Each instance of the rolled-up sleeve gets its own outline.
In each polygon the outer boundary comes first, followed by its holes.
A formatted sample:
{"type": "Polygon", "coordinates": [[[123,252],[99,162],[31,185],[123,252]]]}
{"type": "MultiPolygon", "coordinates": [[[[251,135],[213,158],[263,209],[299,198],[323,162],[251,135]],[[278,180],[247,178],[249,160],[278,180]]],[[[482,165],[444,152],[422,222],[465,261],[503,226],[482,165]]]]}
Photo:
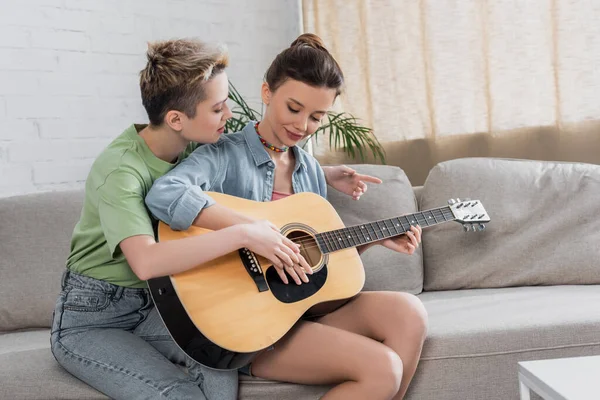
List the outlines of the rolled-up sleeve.
{"type": "Polygon", "coordinates": [[[175,230],[186,230],[191,226],[201,210],[214,204],[214,200],[204,192],[212,187],[211,182],[217,179],[222,172],[219,167],[219,154],[218,149],[207,146],[201,146],[182,162],[168,173],[155,181],[145,200],[147,207],[154,216],[168,224],[175,230]]]}

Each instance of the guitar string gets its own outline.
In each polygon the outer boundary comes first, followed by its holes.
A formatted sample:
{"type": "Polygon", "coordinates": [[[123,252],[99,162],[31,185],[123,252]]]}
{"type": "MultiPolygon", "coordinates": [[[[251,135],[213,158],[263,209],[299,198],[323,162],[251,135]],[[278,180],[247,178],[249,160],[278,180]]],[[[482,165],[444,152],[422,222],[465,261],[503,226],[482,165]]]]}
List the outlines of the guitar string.
{"type": "MultiPolygon", "coordinates": [[[[388,229],[392,234],[388,236],[386,232],[385,235],[383,231],[373,232],[374,238],[370,233],[354,232],[350,235],[346,235],[343,237],[327,238],[323,237],[323,242],[328,248],[330,244],[336,243],[340,243],[346,248],[356,247],[368,243],[406,234],[408,231],[394,233],[388,229]],[[356,243],[357,239],[360,241],[366,239],[365,243],[347,245],[343,242],[352,240],[356,243]],[[381,238],[377,237],[377,233],[383,234],[386,236],[381,238]],[[336,242],[335,239],[339,239],[336,242]]],[[[320,248],[319,244],[317,243],[317,239],[310,235],[305,235],[294,238],[289,239],[297,244],[301,244],[303,249],[320,248]],[[313,245],[305,245],[305,243],[316,243],[313,245]],[[296,240],[300,238],[304,238],[301,240],[296,240]]],[[[342,250],[340,249],[333,249],[333,251],[342,250]]]]}
{"type": "MultiPolygon", "coordinates": [[[[310,242],[317,241],[313,235],[303,235],[290,239],[296,243],[310,242]]],[[[339,230],[346,229],[359,229],[364,226],[367,225],[377,224],[378,222],[382,222],[390,220],[390,219],[386,220],[385,219],[369,223],[344,228],[340,228],[339,230]]],[[[364,237],[364,233],[360,232],[350,232],[352,239],[356,239],[363,235],[364,237]],[[358,236],[353,236],[352,234],[356,234],[358,236]]],[[[371,226],[375,235],[378,232],[382,234],[381,227],[377,226],[377,231],[371,226]]],[[[391,237],[404,234],[409,231],[407,229],[403,232],[397,233],[392,235],[391,237]]],[[[327,233],[334,232],[335,230],[331,231],[324,232],[316,234],[323,235],[327,233]]],[[[436,209],[426,211],[426,212],[440,210],[444,207],[436,209]]],[[[384,228],[387,230],[391,229],[384,223],[384,228]]],[[[446,212],[447,215],[454,219],[453,215],[446,212]]],[[[442,216],[445,220],[444,212],[442,212],[442,216]]],[[[401,222],[402,229],[404,229],[403,223],[401,222]]],[[[452,220],[446,220],[442,222],[448,222],[452,220]]],[[[427,221],[423,215],[423,220],[427,221]]],[[[396,219],[401,218],[399,217],[391,218],[396,219]]],[[[331,239],[323,238],[330,241],[331,239]]],[[[418,218],[414,219],[418,222],[418,218]]],[[[395,227],[392,228],[397,230],[395,227]]],[[[368,230],[366,233],[369,234],[368,230]]],[[[412,224],[409,226],[413,226],[412,224]]],[[[431,225],[427,225],[426,227],[431,225]]]]}

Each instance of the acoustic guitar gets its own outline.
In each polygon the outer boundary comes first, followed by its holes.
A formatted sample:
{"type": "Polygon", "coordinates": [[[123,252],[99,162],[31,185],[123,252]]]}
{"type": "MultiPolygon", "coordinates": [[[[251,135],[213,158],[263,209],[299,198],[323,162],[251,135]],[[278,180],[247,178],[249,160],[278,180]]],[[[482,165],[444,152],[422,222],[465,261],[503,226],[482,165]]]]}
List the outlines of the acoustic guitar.
{"type": "MultiPolygon", "coordinates": [[[[265,258],[243,248],[182,273],[148,280],[148,284],[155,305],[172,338],[184,352],[199,363],[214,369],[236,369],[248,364],[262,350],[271,346],[286,334],[302,316],[316,306],[329,302],[351,298],[360,292],[365,282],[365,274],[357,246],[403,234],[417,224],[424,228],[451,221],[462,223],[466,230],[483,230],[490,218],[479,200],[450,200],[448,206],[349,227],[345,227],[332,205],[321,196],[311,193],[299,193],[274,202],[258,202],[218,193],[207,192],[216,202],[256,219],[267,219],[280,228],[281,233],[299,245],[301,253],[313,270],[308,282],[297,285],[290,279],[290,284],[284,284],[271,263],[265,258]]],[[[159,242],[206,234],[210,230],[194,227],[184,231],[173,231],[167,224],[159,223],[159,242]]]]}

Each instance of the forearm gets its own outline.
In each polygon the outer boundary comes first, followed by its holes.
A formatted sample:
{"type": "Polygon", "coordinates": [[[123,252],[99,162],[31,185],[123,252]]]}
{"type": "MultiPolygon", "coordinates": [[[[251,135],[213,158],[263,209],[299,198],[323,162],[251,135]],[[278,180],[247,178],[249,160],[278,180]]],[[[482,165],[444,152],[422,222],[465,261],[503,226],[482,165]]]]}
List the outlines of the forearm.
{"type": "Polygon", "coordinates": [[[219,204],[215,204],[206,208],[205,208],[198,214],[193,223],[193,225],[204,228],[214,230],[218,230],[229,227],[233,225],[245,223],[250,223],[256,221],[252,218],[244,215],[225,206],[219,204]]]}
{"type": "Polygon", "coordinates": [[[330,183],[330,175],[333,171],[333,167],[331,166],[322,166],[321,164],[321,169],[322,169],[325,176],[326,183],[329,185],[330,183]]]}
{"type": "Polygon", "coordinates": [[[143,244],[138,243],[130,247],[132,250],[124,251],[127,259],[132,269],[140,279],[145,280],[183,272],[202,264],[208,262],[245,246],[246,242],[245,230],[239,225],[198,236],[194,236],[181,239],[156,243],[150,237],[146,237],[147,242],[143,244]]]}

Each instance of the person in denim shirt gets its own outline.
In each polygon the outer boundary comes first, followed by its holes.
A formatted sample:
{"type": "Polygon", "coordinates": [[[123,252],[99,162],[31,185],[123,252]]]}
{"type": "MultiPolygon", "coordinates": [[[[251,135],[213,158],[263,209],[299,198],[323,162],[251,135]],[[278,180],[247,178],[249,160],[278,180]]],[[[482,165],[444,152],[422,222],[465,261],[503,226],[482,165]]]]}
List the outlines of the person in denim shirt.
{"type": "MultiPolygon", "coordinates": [[[[118,399],[142,399],[153,398],[233,400],[237,398],[237,372],[210,370],[192,360],[173,341],[156,310],[145,280],[184,271],[242,247],[247,247],[269,259],[277,261],[286,253],[290,262],[299,260],[296,256],[297,246],[264,221],[251,221],[216,205],[203,214],[203,223],[227,224],[223,228],[204,236],[161,243],[155,241],[156,221],[151,219],[145,206],[144,199],[154,180],[171,169],[201,143],[214,143],[222,136],[226,121],[232,115],[226,104],[228,96],[227,53],[196,40],[173,40],[149,44],[146,65],[140,75],[141,98],[150,120],[150,125],[132,124],[97,156],[86,180],[84,203],[80,218],[73,232],[69,257],[54,311],[51,334],[51,350],[58,363],[76,377],[110,397],[118,399]]],[[[355,198],[365,191],[363,177],[340,165],[327,170],[334,185],[355,198]]]]}
{"type": "MultiPolygon", "coordinates": [[[[211,206],[214,202],[204,191],[214,191],[257,201],[271,201],[276,173],[275,164],[266,149],[260,141],[255,129],[255,122],[250,122],[242,131],[225,135],[217,143],[203,146],[190,154],[173,172],[156,181],[146,197],[146,202],[151,212],[160,220],[167,221],[172,229],[184,230],[190,227],[202,209],[211,206]],[[168,208],[163,206],[169,201],[168,208]]],[[[327,186],[323,170],[316,160],[297,145],[290,149],[294,154],[295,162],[292,174],[292,187],[294,193],[313,192],[327,198],[327,186]]]]}
{"type": "MultiPolygon", "coordinates": [[[[277,56],[267,71],[260,95],[266,107],[262,122],[248,124],[241,132],[225,136],[217,143],[199,148],[184,162],[156,181],[145,200],[152,213],[175,229],[186,229],[192,225],[204,226],[201,215],[217,205],[203,192],[216,191],[258,201],[271,201],[307,190],[326,197],[324,173],[315,159],[297,147],[298,143],[315,132],[341,90],[343,75],[337,63],[315,34],[303,34],[277,56]]],[[[250,365],[239,371],[261,378],[305,384],[336,384],[323,398],[328,399],[402,399],[416,370],[426,333],[427,319],[425,308],[415,295],[396,292],[362,292],[349,301],[324,315],[312,320],[303,319],[269,350],[259,353],[250,365]]],[[[414,225],[406,235],[375,243],[406,254],[413,254],[420,242],[421,228],[414,225]]],[[[288,283],[285,272],[298,284],[308,281],[312,270],[303,263],[285,264],[286,255],[282,255],[281,262],[274,264],[284,282],[288,283]]],[[[373,244],[358,247],[360,254],[373,244]]]]}

